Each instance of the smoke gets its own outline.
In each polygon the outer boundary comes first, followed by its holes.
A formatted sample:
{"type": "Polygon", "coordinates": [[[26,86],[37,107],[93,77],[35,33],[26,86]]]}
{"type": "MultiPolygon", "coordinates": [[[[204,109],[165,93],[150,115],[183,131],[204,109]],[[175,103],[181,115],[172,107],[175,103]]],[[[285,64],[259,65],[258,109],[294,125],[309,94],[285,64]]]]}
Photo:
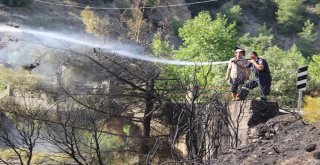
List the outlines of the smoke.
{"type": "MultiPolygon", "coordinates": [[[[158,63],[174,65],[211,65],[226,64],[228,61],[216,62],[195,62],[172,60],[166,59],[156,58],[151,55],[145,54],[142,48],[138,46],[130,44],[126,44],[116,41],[103,42],[98,39],[91,36],[86,35],[82,34],[71,34],[42,31],[43,30],[36,30],[24,28],[15,28],[10,26],[0,25],[0,32],[12,33],[16,36],[25,37],[21,39],[27,40],[22,51],[22,52],[26,53],[26,50],[30,49],[30,47],[35,47],[32,44],[46,45],[55,48],[66,49],[70,49],[78,51],[83,48],[100,48],[100,50],[107,52],[112,53],[119,56],[158,63]]],[[[16,58],[9,62],[18,62],[20,60],[16,58]]],[[[18,44],[15,44],[15,48],[18,48],[18,44]]],[[[0,56],[7,56],[2,54],[0,51],[0,56]]],[[[30,57],[30,54],[26,54],[26,56],[30,57]]]]}

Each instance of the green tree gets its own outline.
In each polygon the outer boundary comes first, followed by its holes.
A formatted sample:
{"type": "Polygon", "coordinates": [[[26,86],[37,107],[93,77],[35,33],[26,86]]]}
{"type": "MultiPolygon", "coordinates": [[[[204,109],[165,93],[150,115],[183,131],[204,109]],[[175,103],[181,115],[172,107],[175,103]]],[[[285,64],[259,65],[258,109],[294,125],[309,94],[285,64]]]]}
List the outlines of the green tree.
{"type": "Polygon", "coordinates": [[[320,3],[319,3],[315,5],[316,10],[316,14],[320,15],[320,3]]]}
{"type": "Polygon", "coordinates": [[[315,30],[314,23],[312,23],[309,19],[305,22],[304,23],[304,27],[302,28],[302,32],[298,33],[299,38],[297,44],[301,50],[304,56],[309,56],[313,54],[318,50],[313,47],[313,44],[316,39],[318,34],[317,34],[315,30]]]}
{"type": "Polygon", "coordinates": [[[10,69],[0,66],[0,87],[3,89],[7,84],[11,84],[15,89],[22,93],[35,89],[40,79],[36,76],[32,74],[29,74],[27,71],[15,70],[10,69]]]}
{"type": "Polygon", "coordinates": [[[179,31],[178,33],[179,27],[180,29],[182,27],[182,23],[180,22],[179,18],[175,16],[175,18],[174,16],[171,23],[172,29],[173,27],[174,34],[178,35],[179,31]]]}
{"type": "Polygon", "coordinates": [[[268,62],[272,75],[272,94],[279,103],[285,105],[292,106],[291,104],[295,101],[298,93],[296,87],[296,80],[297,68],[302,65],[307,64],[305,59],[296,45],[293,45],[288,51],[284,51],[276,46],[271,47],[265,52],[264,52],[263,56],[268,62]]]}
{"type": "Polygon", "coordinates": [[[81,13],[82,20],[85,26],[87,32],[98,36],[103,36],[109,33],[109,31],[107,27],[108,23],[104,19],[100,18],[97,14],[88,7],[86,7],[81,13]]]}
{"type": "Polygon", "coordinates": [[[310,62],[308,66],[309,66],[309,74],[310,84],[309,82],[311,90],[315,90],[319,91],[320,89],[320,57],[319,55],[315,55],[311,57],[312,61],[310,62]]]}
{"type": "Polygon", "coordinates": [[[242,9],[240,5],[235,5],[231,2],[228,2],[224,4],[221,8],[222,11],[220,12],[225,15],[226,15],[226,16],[229,20],[229,21],[233,22],[232,21],[238,22],[236,23],[240,24],[242,23],[241,19],[242,15],[242,9]]]}
{"type": "Polygon", "coordinates": [[[303,7],[302,0],[275,0],[278,6],[278,10],[276,13],[277,17],[277,21],[283,31],[284,32],[298,31],[301,27],[302,15],[303,7]]]}
{"type": "Polygon", "coordinates": [[[164,40],[161,38],[161,34],[160,33],[156,33],[153,39],[152,44],[152,48],[153,54],[159,57],[160,56],[169,56],[171,54],[172,50],[170,47],[169,42],[168,40],[164,40]]]}
{"type": "Polygon", "coordinates": [[[314,23],[312,22],[308,19],[308,20],[304,22],[304,27],[302,28],[302,32],[298,33],[298,36],[302,39],[309,42],[313,42],[315,41],[317,37],[317,33],[315,31],[314,23]]]}
{"type": "Polygon", "coordinates": [[[179,29],[179,35],[183,41],[183,43],[175,53],[175,58],[180,59],[186,60],[201,61],[210,61],[225,60],[230,57],[230,53],[236,43],[238,38],[237,33],[235,29],[235,24],[228,24],[225,17],[218,14],[216,19],[212,20],[209,12],[201,12],[198,16],[193,19],[186,21],[182,28],[179,29]]]}
{"type": "Polygon", "coordinates": [[[258,30],[256,35],[252,35],[249,33],[247,33],[240,37],[239,42],[239,44],[242,44],[247,46],[249,50],[253,50],[257,52],[259,54],[263,54],[263,52],[273,45],[273,36],[270,31],[270,30],[267,29],[266,25],[265,25],[258,29],[258,30]]]}
{"type": "Polygon", "coordinates": [[[144,17],[144,11],[138,8],[136,8],[130,12],[132,12],[132,18],[126,20],[126,22],[128,29],[127,38],[129,38],[131,40],[136,40],[134,41],[141,44],[143,43],[143,39],[146,38],[147,35],[150,30],[151,26],[151,25],[144,17]]]}
{"type": "MultiPolygon", "coordinates": [[[[183,42],[179,49],[174,52],[174,59],[193,61],[191,62],[208,62],[221,61],[229,59],[232,55],[232,51],[238,40],[235,23],[229,24],[227,18],[218,13],[216,19],[212,19],[209,12],[202,12],[193,19],[186,21],[182,28],[179,29],[179,35],[183,42]]],[[[191,67],[173,67],[174,71],[171,72],[177,71],[179,76],[183,77],[188,78],[196,76],[201,82],[199,82],[201,86],[205,83],[213,83],[214,75],[216,73],[221,73],[223,68],[216,68],[214,73],[210,70],[211,68],[207,66],[193,66],[191,67]],[[193,73],[198,73],[194,76],[193,73]]],[[[216,82],[221,79],[215,77],[216,82]]]]}

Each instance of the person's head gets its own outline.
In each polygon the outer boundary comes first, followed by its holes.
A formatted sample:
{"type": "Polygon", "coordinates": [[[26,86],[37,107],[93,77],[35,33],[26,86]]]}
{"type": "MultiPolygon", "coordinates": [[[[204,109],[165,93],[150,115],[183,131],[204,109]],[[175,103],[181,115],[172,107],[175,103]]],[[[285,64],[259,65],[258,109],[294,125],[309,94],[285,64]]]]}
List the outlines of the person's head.
{"type": "Polygon", "coordinates": [[[245,55],[245,51],[242,49],[237,49],[236,48],[235,53],[236,58],[241,58],[245,55]]]}
{"type": "Polygon", "coordinates": [[[252,51],[249,56],[250,59],[256,59],[258,56],[256,52],[254,51],[252,51]]]}

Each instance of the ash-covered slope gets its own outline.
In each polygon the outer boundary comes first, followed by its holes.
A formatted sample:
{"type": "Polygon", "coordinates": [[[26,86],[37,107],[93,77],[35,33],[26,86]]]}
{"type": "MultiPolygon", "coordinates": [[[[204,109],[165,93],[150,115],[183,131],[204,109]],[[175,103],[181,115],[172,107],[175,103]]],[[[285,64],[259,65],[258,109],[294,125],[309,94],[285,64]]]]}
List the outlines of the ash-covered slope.
{"type": "Polygon", "coordinates": [[[252,142],[248,145],[240,147],[236,149],[230,149],[218,158],[217,164],[232,165],[238,164],[249,165],[270,165],[274,164],[293,165],[297,164],[304,165],[304,164],[313,165],[320,164],[320,128],[317,126],[306,124],[297,115],[289,114],[284,115],[280,115],[271,119],[265,123],[262,123],[256,126],[256,132],[257,138],[252,140],[252,142]]]}

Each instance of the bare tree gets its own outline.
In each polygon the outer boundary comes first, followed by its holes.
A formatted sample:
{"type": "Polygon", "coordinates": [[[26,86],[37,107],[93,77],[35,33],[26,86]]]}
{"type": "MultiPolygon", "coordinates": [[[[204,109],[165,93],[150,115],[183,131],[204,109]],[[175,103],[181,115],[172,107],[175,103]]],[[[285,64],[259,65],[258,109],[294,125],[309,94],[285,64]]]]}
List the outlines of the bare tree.
{"type": "MultiPolygon", "coordinates": [[[[171,153],[173,161],[167,163],[208,164],[213,163],[218,157],[224,147],[230,147],[230,141],[237,137],[232,137],[230,130],[234,130],[236,132],[236,126],[230,125],[230,117],[227,111],[227,103],[221,99],[221,94],[217,93],[206,93],[209,85],[205,83],[201,86],[197,85],[199,81],[195,73],[191,80],[188,76],[184,81],[177,81],[174,86],[178,86],[181,88],[174,88],[171,94],[167,95],[167,102],[168,106],[163,108],[162,111],[173,111],[169,115],[169,122],[167,121],[172,127],[170,138],[159,140],[150,151],[147,161],[148,165],[152,163],[152,159],[159,151],[160,143],[166,144],[162,141],[166,141],[170,142],[171,149],[171,153]],[[187,156],[182,155],[180,151],[176,147],[177,143],[181,143],[181,139],[185,139],[185,145],[187,149],[187,156]],[[176,97],[176,93],[185,94],[187,95],[184,97],[176,97]]],[[[176,79],[180,79],[177,76],[176,79]]]]}
{"type": "MultiPolygon", "coordinates": [[[[118,114],[125,111],[125,107],[109,98],[109,95],[102,95],[102,93],[97,93],[96,89],[91,89],[91,93],[85,92],[81,94],[76,92],[80,89],[73,90],[67,86],[61,86],[65,92],[63,97],[60,93],[60,98],[64,98],[64,101],[58,104],[56,110],[51,112],[51,120],[46,122],[46,133],[43,138],[56,148],[57,152],[61,152],[66,154],[78,164],[104,164],[106,158],[104,155],[108,152],[103,146],[103,142],[107,136],[116,136],[121,138],[122,134],[111,133],[107,131],[106,124],[112,117],[123,117],[118,114]]],[[[116,147],[114,150],[118,150],[116,147]]]]}
{"type": "MultiPolygon", "coordinates": [[[[40,136],[40,132],[42,127],[42,122],[35,118],[42,118],[45,113],[45,108],[40,104],[36,105],[29,102],[25,102],[24,104],[19,103],[16,99],[10,98],[2,98],[0,105],[1,105],[0,110],[2,114],[1,116],[0,131],[0,141],[6,146],[13,150],[16,155],[18,160],[20,164],[30,164],[33,156],[34,149],[39,140],[40,136]]],[[[3,163],[8,164],[12,164],[9,162],[13,160],[7,160],[3,159],[0,154],[0,159],[3,163]]]]}
{"type": "MultiPolygon", "coordinates": [[[[161,101],[159,96],[155,87],[155,83],[160,73],[156,65],[152,64],[131,59],[124,59],[115,55],[108,53],[106,53],[100,50],[94,50],[95,54],[83,56],[87,58],[86,62],[88,65],[83,67],[93,68],[97,68],[94,75],[102,75],[112,81],[115,84],[111,89],[110,95],[113,97],[118,99],[123,104],[134,104],[138,102],[144,102],[144,118],[139,120],[143,123],[143,136],[146,140],[150,138],[150,125],[153,113],[155,109],[155,103],[160,103],[161,101]]],[[[142,148],[141,149],[143,153],[148,153],[148,143],[143,142],[142,148]]],[[[84,103],[85,101],[72,97],[75,100],[80,103],[84,103]]],[[[96,109],[91,106],[87,106],[87,108],[96,109]]]]}

